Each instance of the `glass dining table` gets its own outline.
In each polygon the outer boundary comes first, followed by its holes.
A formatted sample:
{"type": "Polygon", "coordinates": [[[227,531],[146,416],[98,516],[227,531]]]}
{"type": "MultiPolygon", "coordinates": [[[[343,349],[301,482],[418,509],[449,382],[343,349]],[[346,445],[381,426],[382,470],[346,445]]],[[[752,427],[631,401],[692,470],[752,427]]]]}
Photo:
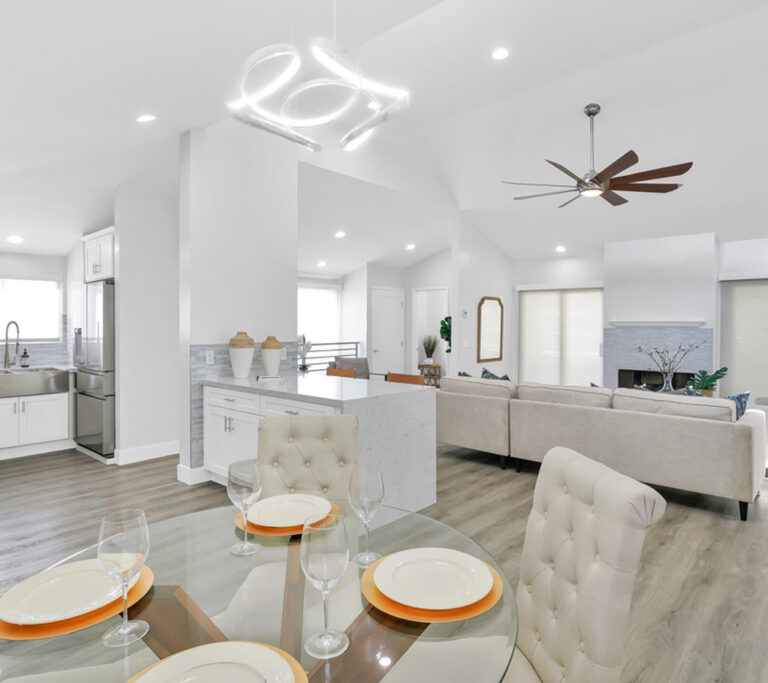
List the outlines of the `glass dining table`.
{"type": "MultiPolygon", "coordinates": [[[[412,683],[435,680],[444,683],[500,683],[512,657],[517,631],[517,613],[514,592],[504,572],[481,546],[451,527],[422,515],[385,507],[378,511],[370,536],[372,550],[385,554],[416,547],[443,547],[463,551],[486,562],[500,573],[504,593],[496,605],[481,615],[455,622],[424,624],[391,617],[368,603],[360,589],[361,570],[351,564],[330,597],[330,627],[347,632],[351,643],[347,651],[335,659],[318,661],[304,652],[303,643],[308,636],[322,629],[323,616],[320,594],[304,580],[299,559],[299,537],[255,537],[263,548],[250,558],[229,554],[234,537],[243,535],[235,526],[235,508],[225,507],[175,517],[150,525],[151,549],[146,563],[156,575],[152,590],[130,610],[130,616],[148,620],[151,630],[143,640],[121,649],[103,647],[100,637],[119,617],[68,635],[29,641],[0,641],[0,681],[19,683],[123,683],[154,662],[189,647],[224,640],[258,641],[282,648],[299,660],[312,683],[412,683]]],[[[353,555],[364,538],[362,527],[348,503],[335,500],[344,516],[353,555]]],[[[66,562],[96,557],[95,545],[61,561],[66,562]]]]}

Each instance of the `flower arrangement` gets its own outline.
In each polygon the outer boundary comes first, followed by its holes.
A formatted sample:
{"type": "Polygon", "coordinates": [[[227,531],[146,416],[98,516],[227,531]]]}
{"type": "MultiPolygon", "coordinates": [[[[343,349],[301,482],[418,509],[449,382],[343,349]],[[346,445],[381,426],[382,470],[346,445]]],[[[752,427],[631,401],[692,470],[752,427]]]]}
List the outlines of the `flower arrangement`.
{"type": "Polygon", "coordinates": [[[302,334],[298,336],[297,345],[297,351],[300,361],[298,369],[303,372],[307,371],[309,368],[306,362],[307,353],[311,350],[312,344],[306,337],[306,335],[302,334]]]}
{"type": "Polygon", "coordinates": [[[638,346],[636,350],[641,353],[649,357],[652,362],[663,375],[663,383],[662,392],[668,392],[673,390],[672,385],[672,377],[679,367],[684,359],[693,351],[700,347],[701,343],[696,344],[679,345],[675,351],[665,348],[652,347],[645,345],[638,346]]]}

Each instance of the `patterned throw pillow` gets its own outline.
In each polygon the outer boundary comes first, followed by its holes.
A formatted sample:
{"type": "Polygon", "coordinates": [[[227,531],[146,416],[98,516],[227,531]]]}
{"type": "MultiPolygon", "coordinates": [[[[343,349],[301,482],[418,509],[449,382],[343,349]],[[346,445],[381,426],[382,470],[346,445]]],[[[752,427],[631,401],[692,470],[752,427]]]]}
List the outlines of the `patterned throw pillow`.
{"type": "Polygon", "coordinates": [[[489,371],[484,367],[481,373],[481,378],[486,379],[504,380],[511,381],[510,377],[506,374],[502,376],[499,376],[489,371]]]}
{"type": "Polygon", "coordinates": [[[736,410],[737,420],[741,418],[745,413],[750,395],[751,392],[747,391],[747,392],[727,396],[727,398],[733,400],[736,405],[736,410]]]}

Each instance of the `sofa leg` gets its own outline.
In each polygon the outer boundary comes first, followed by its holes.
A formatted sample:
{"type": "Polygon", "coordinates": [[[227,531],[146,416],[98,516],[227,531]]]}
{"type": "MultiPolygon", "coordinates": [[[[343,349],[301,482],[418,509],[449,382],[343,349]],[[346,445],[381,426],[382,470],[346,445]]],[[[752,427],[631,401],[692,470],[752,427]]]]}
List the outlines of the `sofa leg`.
{"type": "Polygon", "coordinates": [[[522,460],[521,458],[517,458],[516,461],[516,472],[520,473],[522,469],[522,460]]]}
{"type": "Polygon", "coordinates": [[[506,456],[500,455],[499,458],[500,466],[502,470],[506,470],[508,457],[506,456]]]}
{"type": "Polygon", "coordinates": [[[740,517],[742,521],[747,521],[749,502],[739,501],[739,505],[740,517]]]}

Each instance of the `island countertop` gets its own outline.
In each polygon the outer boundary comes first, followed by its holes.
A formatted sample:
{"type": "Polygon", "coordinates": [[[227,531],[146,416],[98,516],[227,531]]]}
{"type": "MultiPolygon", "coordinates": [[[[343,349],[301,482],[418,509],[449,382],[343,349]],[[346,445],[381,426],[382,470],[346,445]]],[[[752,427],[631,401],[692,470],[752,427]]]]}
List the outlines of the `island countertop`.
{"type": "Polygon", "coordinates": [[[229,377],[205,378],[201,383],[206,386],[276,397],[322,404],[342,408],[346,402],[414,392],[434,391],[433,387],[369,380],[329,376],[319,373],[309,373],[298,376],[287,376],[280,380],[259,380],[254,376],[244,379],[229,377]]]}

